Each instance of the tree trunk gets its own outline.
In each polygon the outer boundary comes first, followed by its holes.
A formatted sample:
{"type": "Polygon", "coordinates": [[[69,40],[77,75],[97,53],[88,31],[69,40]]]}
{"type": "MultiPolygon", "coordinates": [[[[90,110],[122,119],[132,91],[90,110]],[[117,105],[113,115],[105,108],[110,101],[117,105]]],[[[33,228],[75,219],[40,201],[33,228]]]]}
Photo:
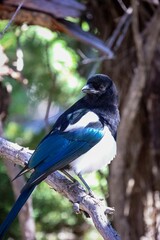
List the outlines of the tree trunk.
{"type": "MultiPolygon", "coordinates": [[[[135,39],[135,44],[137,44],[137,55],[138,61],[134,71],[129,89],[129,98],[124,98],[124,103],[121,110],[122,114],[121,123],[119,130],[119,136],[118,140],[119,146],[119,151],[116,159],[112,164],[110,168],[109,188],[110,192],[110,202],[111,206],[115,206],[116,211],[115,222],[116,229],[118,230],[123,240],[136,240],[145,237],[151,240],[158,239],[159,233],[159,191],[160,189],[158,183],[160,179],[158,172],[160,171],[160,164],[158,164],[159,155],[160,131],[160,85],[158,80],[159,72],[159,50],[157,47],[157,42],[159,42],[159,26],[155,27],[156,22],[159,23],[160,14],[158,9],[157,12],[150,22],[147,33],[145,36],[145,44],[141,34],[140,39],[137,32],[133,31],[135,39]],[[145,67],[145,72],[140,73],[142,67],[145,67]],[[145,54],[144,61],[140,61],[143,57],[143,53],[145,54]],[[139,97],[139,103],[135,104],[139,97]],[[143,41],[143,46],[140,42],[138,41],[143,41]],[[143,81],[143,86],[139,83],[143,81]],[[153,33],[157,32],[156,37],[153,33]],[[135,88],[131,87],[135,84],[135,88]],[[135,77],[136,73],[138,77],[135,77]]],[[[131,23],[134,24],[134,18],[131,23]]]]}

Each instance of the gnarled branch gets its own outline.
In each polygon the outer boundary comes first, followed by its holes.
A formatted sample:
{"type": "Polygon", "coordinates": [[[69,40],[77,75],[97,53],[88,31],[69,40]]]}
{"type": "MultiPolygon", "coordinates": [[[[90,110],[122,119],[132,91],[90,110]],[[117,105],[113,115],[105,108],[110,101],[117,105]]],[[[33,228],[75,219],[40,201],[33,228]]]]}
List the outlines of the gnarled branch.
{"type": "MultiPolygon", "coordinates": [[[[98,199],[92,197],[87,194],[80,184],[74,184],[68,179],[64,176],[58,172],[57,171],[48,176],[45,181],[54,189],[61,194],[69,199],[73,204],[77,206],[78,204],[78,209],[79,209],[87,213],[92,219],[95,226],[103,238],[105,240],[120,240],[120,238],[116,231],[113,229],[106,215],[106,207],[103,202],[98,199]]],[[[2,138],[0,138],[0,155],[3,159],[12,161],[15,165],[16,164],[23,166],[29,159],[32,153],[33,152],[26,148],[24,148],[16,144],[8,141],[2,138]]]]}

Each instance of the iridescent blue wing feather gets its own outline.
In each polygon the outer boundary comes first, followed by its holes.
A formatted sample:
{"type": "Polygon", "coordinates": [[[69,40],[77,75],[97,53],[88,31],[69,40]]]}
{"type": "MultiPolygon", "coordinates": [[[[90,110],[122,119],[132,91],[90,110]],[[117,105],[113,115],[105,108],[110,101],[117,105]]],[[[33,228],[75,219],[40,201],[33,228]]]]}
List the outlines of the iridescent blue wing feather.
{"type": "Polygon", "coordinates": [[[67,132],[55,131],[42,141],[32,156],[28,164],[29,168],[35,168],[34,172],[31,176],[28,182],[25,186],[25,188],[29,187],[30,185],[37,184],[45,178],[52,172],[56,170],[60,170],[66,166],[71,162],[80,156],[85,153],[101,140],[104,134],[102,129],[86,128],[80,128],[67,132]]]}

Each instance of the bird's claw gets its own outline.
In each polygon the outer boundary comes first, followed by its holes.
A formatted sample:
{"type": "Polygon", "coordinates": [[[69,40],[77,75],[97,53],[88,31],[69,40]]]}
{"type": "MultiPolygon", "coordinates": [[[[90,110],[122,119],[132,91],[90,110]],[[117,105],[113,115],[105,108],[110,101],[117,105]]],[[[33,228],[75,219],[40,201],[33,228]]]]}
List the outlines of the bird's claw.
{"type": "Polygon", "coordinates": [[[105,211],[106,216],[108,214],[113,215],[115,211],[114,206],[113,208],[111,207],[107,207],[105,211]]]}
{"type": "Polygon", "coordinates": [[[80,214],[81,212],[80,208],[79,207],[79,203],[73,203],[73,210],[76,214],[80,214]]]}
{"type": "Polygon", "coordinates": [[[92,190],[90,189],[88,192],[88,193],[92,198],[96,198],[96,197],[92,190]]]}
{"type": "Polygon", "coordinates": [[[69,185],[69,189],[71,189],[71,188],[79,185],[79,183],[75,178],[75,181],[69,185]]]}

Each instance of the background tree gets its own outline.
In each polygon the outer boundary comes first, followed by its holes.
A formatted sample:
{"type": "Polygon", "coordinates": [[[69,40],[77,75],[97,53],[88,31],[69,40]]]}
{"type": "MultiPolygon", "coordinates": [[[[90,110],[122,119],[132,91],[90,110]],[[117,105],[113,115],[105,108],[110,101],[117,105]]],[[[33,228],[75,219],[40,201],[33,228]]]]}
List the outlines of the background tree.
{"type": "MultiPolygon", "coordinates": [[[[29,24],[36,24],[68,34],[73,37],[60,34],[55,38],[53,37],[49,40],[37,40],[37,32],[30,30],[28,36],[25,38],[22,33],[25,27],[13,27],[13,33],[16,29],[16,36],[14,40],[15,47],[9,48],[9,38],[4,40],[11,31],[4,35],[2,42],[11,63],[14,61],[16,49],[19,43],[24,44],[24,57],[28,63],[28,67],[21,72],[16,78],[26,89],[26,77],[30,83],[28,85],[30,90],[28,94],[37,100],[48,97],[48,107],[51,102],[53,92],[48,90],[53,89],[54,93],[54,102],[63,103],[63,107],[69,105],[74,99],[64,105],[67,98],[74,93],[75,89],[79,90],[84,80],[79,81],[79,77],[76,72],[85,78],[96,72],[106,73],[111,76],[118,86],[120,94],[121,124],[119,128],[118,141],[118,156],[112,163],[110,167],[108,183],[109,183],[109,198],[106,197],[110,206],[115,206],[116,212],[113,220],[117,230],[120,234],[122,239],[140,239],[143,237],[147,239],[157,239],[160,237],[159,218],[159,203],[160,199],[159,190],[159,160],[160,138],[159,134],[160,130],[160,108],[159,59],[160,6],[158,1],[110,1],[88,0],[80,4],[75,1],[68,1],[69,8],[60,0],[61,7],[54,1],[50,2],[49,1],[36,1],[32,4],[25,2],[14,20],[15,24],[22,25],[25,21],[29,24]],[[78,89],[76,85],[74,89],[66,86],[65,75],[69,81],[71,75],[68,72],[61,75],[62,67],[58,73],[54,56],[56,48],[53,47],[56,41],[56,38],[64,46],[75,50],[76,65],[69,70],[77,77],[70,81],[80,85],[78,89]],[[42,67],[37,69],[37,64],[32,61],[32,50],[41,60],[42,67]],[[93,38],[90,34],[96,35],[104,41],[100,43],[97,38],[93,38]],[[98,49],[98,51],[93,50],[93,48],[87,46],[84,42],[98,49]],[[30,36],[33,41],[27,44],[30,36]],[[57,5],[61,11],[55,11],[57,5]],[[72,23],[70,18],[66,20],[68,16],[72,16],[72,23]],[[44,66],[46,66],[46,73],[44,76],[44,66]],[[73,18],[76,18],[76,23],[73,23],[73,18]],[[78,38],[80,41],[73,40],[78,38]],[[45,90],[44,87],[44,78],[45,80],[45,90]],[[69,88],[73,91],[68,92],[69,88]],[[52,79],[47,82],[46,79],[52,79]],[[64,86],[63,90],[60,86],[64,86]]],[[[0,5],[1,19],[10,19],[17,6],[17,1],[3,1],[0,5]]],[[[13,68],[5,75],[9,76],[15,72],[13,68]]],[[[99,172],[100,176],[107,177],[107,172],[99,172]]],[[[17,82],[13,89],[20,88],[17,82]]],[[[25,145],[30,145],[26,141],[25,145]]],[[[46,111],[46,120],[48,115],[46,111]]],[[[104,186],[102,183],[102,190],[104,186]]]]}

